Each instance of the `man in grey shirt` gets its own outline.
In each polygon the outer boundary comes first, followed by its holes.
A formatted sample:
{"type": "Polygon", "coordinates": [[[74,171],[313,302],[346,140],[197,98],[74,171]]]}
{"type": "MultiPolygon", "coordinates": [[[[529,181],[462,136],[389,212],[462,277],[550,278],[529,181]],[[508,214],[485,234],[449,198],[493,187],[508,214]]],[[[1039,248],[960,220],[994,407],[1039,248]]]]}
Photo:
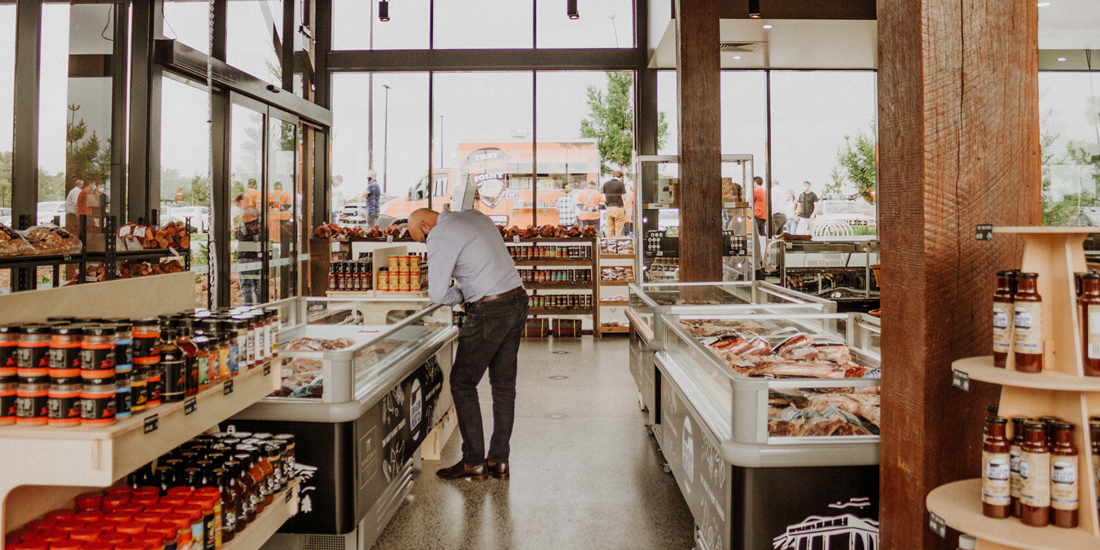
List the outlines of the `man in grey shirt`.
{"type": "Polygon", "coordinates": [[[518,351],[528,312],[528,297],[498,229],[487,216],[476,210],[434,212],[429,209],[418,209],[409,216],[408,231],[415,241],[427,243],[429,274],[429,294],[434,302],[450,306],[465,303],[466,318],[459,334],[459,346],[449,379],[459,428],[463,439],[462,460],[453,466],[436,472],[439,477],[451,480],[466,479],[480,481],[491,475],[501,479],[509,478],[510,439],[514,420],[518,351]],[[485,452],[483,426],[477,386],[488,369],[493,401],[493,430],[487,457],[485,452]]]}

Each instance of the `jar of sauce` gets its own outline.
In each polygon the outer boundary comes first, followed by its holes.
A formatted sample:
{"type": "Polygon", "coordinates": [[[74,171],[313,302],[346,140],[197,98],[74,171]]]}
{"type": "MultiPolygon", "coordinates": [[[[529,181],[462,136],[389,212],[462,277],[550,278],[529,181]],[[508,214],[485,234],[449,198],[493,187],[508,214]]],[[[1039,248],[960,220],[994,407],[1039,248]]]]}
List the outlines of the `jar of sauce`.
{"type": "Polygon", "coordinates": [[[1043,334],[1042,299],[1037,290],[1037,282],[1038,274],[1021,272],[1016,276],[1018,287],[1015,297],[1014,308],[1014,337],[1016,370],[1022,372],[1036,373],[1043,371],[1043,334]]]}
{"type": "Polygon", "coordinates": [[[122,419],[131,416],[132,406],[132,338],[131,333],[132,327],[129,321],[118,321],[112,323],[115,327],[116,395],[116,417],[122,419]]]}
{"type": "Polygon", "coordinates": [[[1040,422],[1028,422],[1024,424],[1025,432],[1025,440],[1022,448],[1020,468],[1021,482],[1021,521],[1027,525],[1041,527],[1048,525],[1050,521],[1050,456],[1046,438],[1046,426],[1040,422]]]}
{"type": "Polygon", "coordinates": [[[180,320],[177,335],[176,344],[180,349],[184,357],[186,379],[185,390],[185,397],[192,397],[197,395],[199,386],[198,377],[198,368],[197,363],[198,349],[192,340],[194,333],[195,323],[194,319],[189,317],[180,320]]]}
{"type": "Polygon", "coordinates": [[[249,320],[241,316],[234,316],[230,319],[231,325],[231,340],[230,344],[231,364],[231,369],[234,374],[248,370],[250,367],[248,360],[247,340],[249,320]]]}
{"type": "Polygon", "coordinates": [[[0,383],[17,383],[16,378],[19,358],[18,349],[18,344],[20,333],[20,327],[16,326],[0,326],[0,383]]]}
{"type": "MultiPolygon", "coordinates": [[[[228,380],[236,375],[233,369],[232,360],[231,332],[232,328],[227,320],[221,320],[219,323],[219,335],[218,339],[219,357],[218,365],[219,369],[219,376],[221,380],[228,380]]],[[[234,340],[236,335],[232,335],[234,340]]]]}
{"type": "Polygon", "coordinates": [[[1081,317],[1081,325],[1083,344],[1082,348],[1084,372],[1086,376],[1100,376],[1100,273],[1088,272],[1081,275],[1082,290],[1078,301],[1080,307],[1081,317]]]}
{"type": "Polygon", "coordinates": [[[196,330],[191,339],[196,351],[195,364],[195,376],[197,377],[198,391],[201,392],[206,390],[210,385],[209,354],[207,350],[209,343],[209,338],[206,336],[204,328],[196,321],[196,330]]]}
{"type": "Polygon", "coordinates": [[[231,505],[226,511],[226,531],[232,530],[235,533],[239,532],[244,529],[246,523],[243,506],[246,497],[245,489],[240,480],[240,473],[241,463],[234,460],[230,460],[224,463],[224,467],[226,471],[226,484],[225,491],[229,494],[231,505]]]}
{"type": "Polygon", "coordinates": [[[83,339],[83,331],[81,327],[69,325],[67,326],[56,326],[51,329],[51,338],[49,348],[49,365],[51,378],[78,378],[81,367],[81,346],[83,339]]]}
{"type": "Polygon", "coordinates": [[[284,445],[284,476],[288,483],[296,477],[295,468],[295,439],[293,435],[289,434],[281,434],[274,437],[284,445]]]}
{"type": "Polygon", "coordinates": [[[1057,422],[1053,424],[1054,444],[1050,449],[1050,474],[1051,484],[1050,489],[1051,523],[1058,527],[1071,528],[1077,527],[1079,520],[1079,493],[1078,452],[1074,440],[1074,425],[1067,422],[1057,422]]]}
{"type": "Polygon", "coordinates": [[[168,403],[180,402],[184,400],[187,382],[187,375],[186,360],[184,352],[176,343],[177,338],[176,329],[170,327],[162,331],[162,339],[160,345],[160,364],[162,372],[163,402],[168,403]]]}
{"type": "Polygon", "coordinates": [[[1096,508],[1100,509],[1100,418],[1094,417],[1089,418],[1089,429],[1091,445],[1091,452],[1093,456],[1093,465],[1097,470],[1096,475],[1091,476],[1097,496],[1096,508]]]}
{"type": "Polygon", "coordinates": [[[234,456],[234,460],[238,463],[238,482],[244,493],[240,502],[241,510],[241,515],[238,515],[238,532],[243,529],[254,520],[256,512],[257,505],[262,502],[258,496],[258,490],[254,478],[250,475],[251,461],[251,456],[247,453],[239,453],[234,456]]]}
{"type": "MultiPolygon", "coordinates": [[[[207,373],[208,385],[215,385],[221,381],[220,372],[220,365],[219,322],[215,319],[203,320],[203,329],[207,341],[204,349],[207,356],[207,373]]],[[[200,384],[201,386],[202,375],[200,372],[200,384]]]]}
{"type": "Polygon", "coordinates": [[[20,384],[49,384],[48,372],[50,359],[49,348],[51,337],[51,327],[47,325],[28,325],[23,327],[17,345],[18,358],[17,363],[17,374],[20,384]]]}
{"type": "Polygon", "coordinates": [[[987,436],[984,441],[982,458],[983,462],[982,473],[982,507],[983,515],[994,518],[1009,518],[1011,505],[1010,490],[1010,466],[1009,443],[1005,438],[1007,421],[1004,417],[993,416],[986,419],[987,436]]]}
{"type": "Polygon", "coordinates": [[[1021,516],[1020,500],[1020,488],[1021,484],[1020,471],[1021,451],[1024,441],[1024,424],[1032,420],[1030,417],[1022,416],[1014,416],[1012,419],[1012,437],[1009,448],[1010,464],[1010,493],[1012,512],[1012,516],[1018,518],[1021,516]]]}
{"type": "Polygon", "coordinates": [[[994,366],[1004,368],[1007,362],[1007,358],[1012,348],[1014,332],[1014,297],[1011,292],[1009,281],[1010,271],[997,271],[996,276],[996,290],[993,297],[993,346],[994,366]]]}

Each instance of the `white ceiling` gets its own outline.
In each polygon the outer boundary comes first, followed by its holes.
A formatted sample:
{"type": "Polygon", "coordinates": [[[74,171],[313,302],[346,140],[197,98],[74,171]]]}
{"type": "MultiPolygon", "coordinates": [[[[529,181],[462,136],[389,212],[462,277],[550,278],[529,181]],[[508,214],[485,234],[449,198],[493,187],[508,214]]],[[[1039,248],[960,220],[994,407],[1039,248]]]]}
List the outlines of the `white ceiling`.
{"type": "Polygon", "coordinates": [[[1037,0],[1041,3],[1048,3],[1051,5],[1039,8],[1039,46],[1041,50],[1069,50],[1100,49],[1100,3],[1096,0],[1037,0]]]}

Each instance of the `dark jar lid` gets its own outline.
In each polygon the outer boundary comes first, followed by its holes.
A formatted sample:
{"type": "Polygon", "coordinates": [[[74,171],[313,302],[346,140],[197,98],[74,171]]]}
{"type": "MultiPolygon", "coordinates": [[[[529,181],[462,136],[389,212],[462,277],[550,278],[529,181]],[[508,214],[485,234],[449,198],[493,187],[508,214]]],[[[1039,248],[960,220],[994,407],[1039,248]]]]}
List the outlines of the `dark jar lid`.
{"type": "Polygon", "coordinates": [[[1038,273],[1028,272],[1017,272],[1015,277],[1019,278],[1030,279],[1038,277],[1038,273]]]}
{"type": "Polygon", "coordinates": [[[21,333],[30,335],[37,334],[49,334],[52,329],[51,325],[39,324],[34,324],[30,325],[25,325],[21,327],[21,333]]]}
{"type": "Polygon", "coordinates": [[[92,326],[86,326],[83,328],[85,335],[98,336],[113,336],[116,331],[116,327],[113,325],[94,325],[92,326]]]}
{"type": "Polygon", "coordinates": [[[72,336],[81,335],[84,331],[85,326],[75,325],[64,325],[62,326],[54,326],[51,331],[54,335],[72,336]]]}
{"type": "Polygon", "coordinates": [[[0,326],[0,334],[17,334],[21,332],[22,326],[18,325],[7,325],[5,326],[0,326]]]}

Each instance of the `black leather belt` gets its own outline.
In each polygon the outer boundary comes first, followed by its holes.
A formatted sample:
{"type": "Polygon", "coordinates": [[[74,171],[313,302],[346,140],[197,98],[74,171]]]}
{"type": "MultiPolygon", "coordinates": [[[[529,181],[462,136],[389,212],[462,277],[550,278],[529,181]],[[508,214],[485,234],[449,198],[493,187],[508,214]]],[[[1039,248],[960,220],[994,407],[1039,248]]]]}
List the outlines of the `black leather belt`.
{"type": "Polygon", "coordinates": [[[478,304],[492,301],[510,296],[524,291],[524,287],[520,286],[503,293],[492,295],[488,295],[477,301],[473,302],[469,302],[469,304],[478,304]]]}

